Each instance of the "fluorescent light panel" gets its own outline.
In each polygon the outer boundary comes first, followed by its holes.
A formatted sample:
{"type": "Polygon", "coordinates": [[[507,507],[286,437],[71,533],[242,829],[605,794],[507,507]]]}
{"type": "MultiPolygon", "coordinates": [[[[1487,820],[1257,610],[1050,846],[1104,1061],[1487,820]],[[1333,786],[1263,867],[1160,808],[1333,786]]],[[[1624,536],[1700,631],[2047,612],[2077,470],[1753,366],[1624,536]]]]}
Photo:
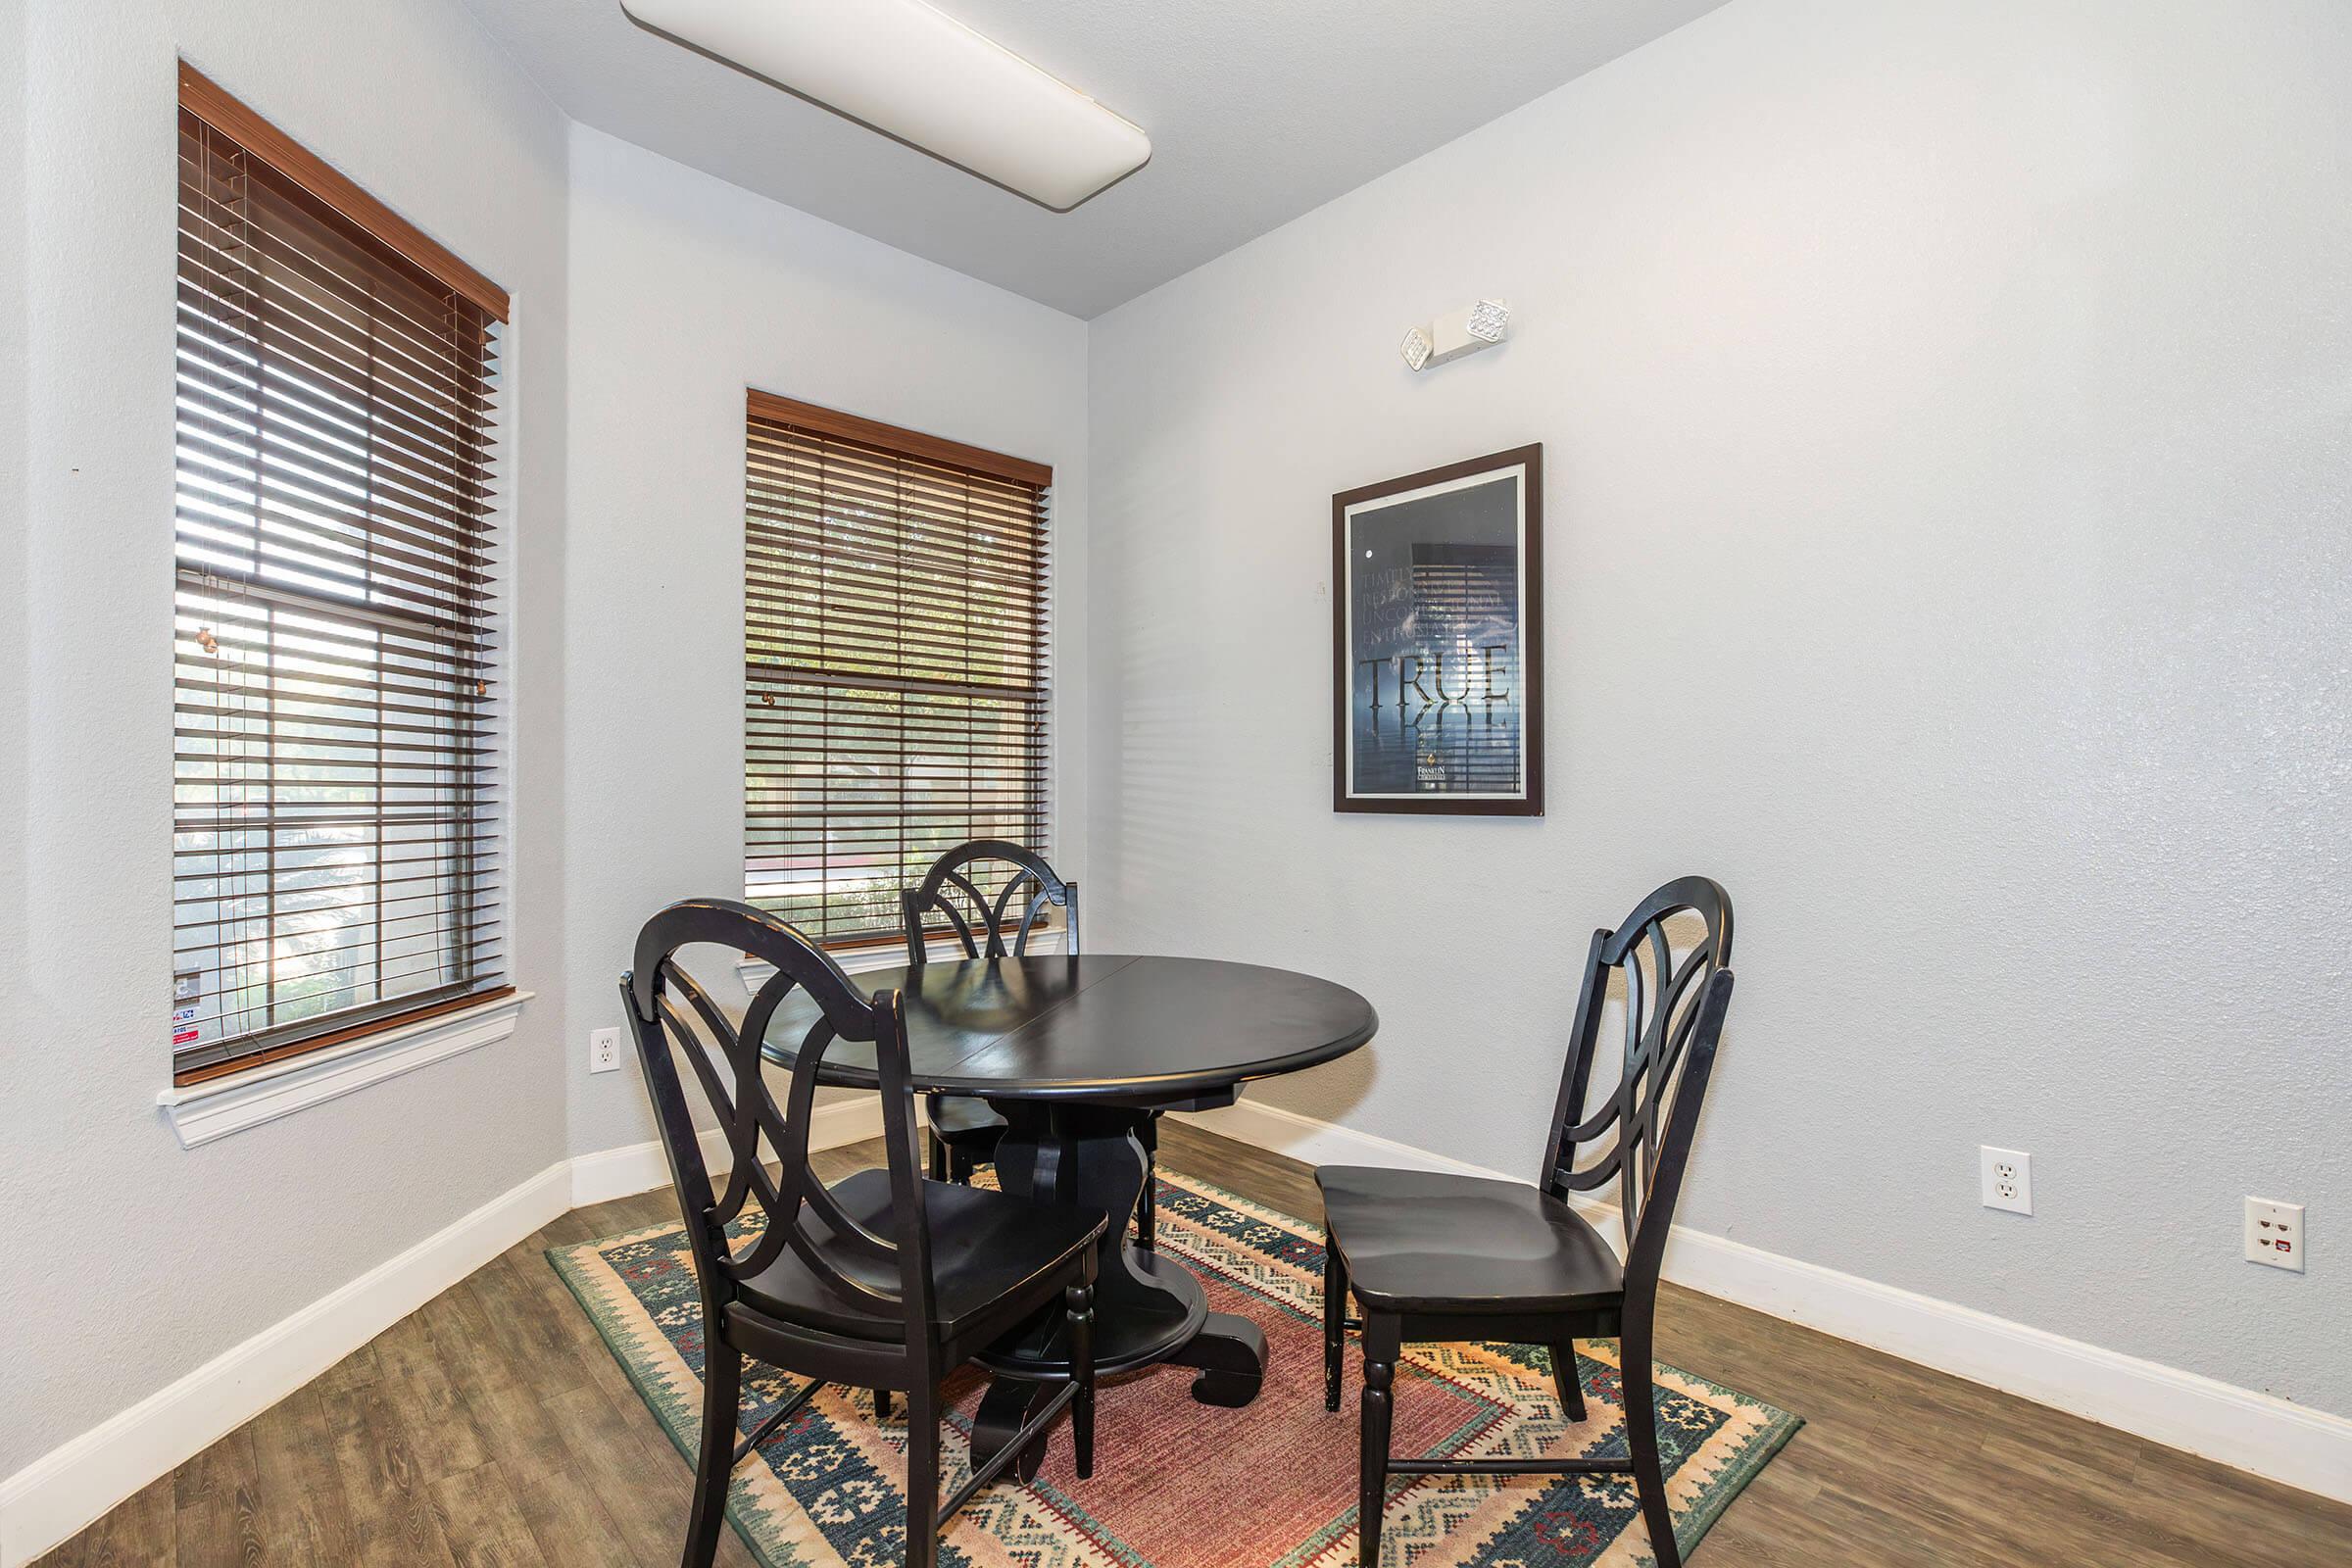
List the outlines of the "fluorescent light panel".
{"type": "Polygon", "coordinates": [[[1141,128],[922,0],[624,0],[624,9],[637,20],[1060,211],[1069,210],[1142,165],[1152,150],[1141,128]]]}

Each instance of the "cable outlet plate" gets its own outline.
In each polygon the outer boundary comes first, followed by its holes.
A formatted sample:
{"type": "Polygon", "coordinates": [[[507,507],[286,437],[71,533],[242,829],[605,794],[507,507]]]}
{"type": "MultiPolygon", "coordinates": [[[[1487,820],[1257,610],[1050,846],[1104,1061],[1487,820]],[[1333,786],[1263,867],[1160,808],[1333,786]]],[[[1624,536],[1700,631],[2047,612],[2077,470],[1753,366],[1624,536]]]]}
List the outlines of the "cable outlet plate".
{"type": "Polygon", "coordinates": [[[592,1074],[616,1071],[620,1064],[620,1030],[616,1027],[608,1027],[592,1031],[589,1042],[589,1070],[592,1074]]]}
{"type": "Polygon", "coordinates": [[[2244,1255],[2248,1261],[2299,1273],[2306,1271],[2304,1205],[2248,1196],[2244,1205],[2244,1255]]]}
{"type": "Polygon", "coordinates": [[[1982,1202],[1985,1207],[2029,1215],[2033,1213],[2031,1155],[2025,1152],[1980,1147],[1982,1202]]]}

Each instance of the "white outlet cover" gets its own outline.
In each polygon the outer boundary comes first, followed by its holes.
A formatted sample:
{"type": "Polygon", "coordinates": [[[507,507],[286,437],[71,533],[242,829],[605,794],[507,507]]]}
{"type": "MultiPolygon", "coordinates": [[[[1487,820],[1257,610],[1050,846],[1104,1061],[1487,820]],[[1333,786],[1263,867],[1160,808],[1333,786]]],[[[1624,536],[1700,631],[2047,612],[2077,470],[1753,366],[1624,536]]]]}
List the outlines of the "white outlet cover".
{"type": "Polygon", "coordinates": [[[2029,1215],[2033,1213],[2031,1155],[2024,1152],[1986,1147],[1980,1148],[1981,1183],[1981,1201],[1985,1207],[2029,1215]]]}
{"type": "Polygon", "coordinates": [[[2248,1261],[2299,1273],[2306,1271],[2306,1243],[2303,1205],[2248,1196],[2244,1205],[2244,1255],[2248,1261]]]}
{"type": "Polygon", "coordinates": [[[620,1063],[620,1030],[615,1026],[592,1031],[590,1038],[589,1070],[592,1074],[618,1070],[620,1063]]]}

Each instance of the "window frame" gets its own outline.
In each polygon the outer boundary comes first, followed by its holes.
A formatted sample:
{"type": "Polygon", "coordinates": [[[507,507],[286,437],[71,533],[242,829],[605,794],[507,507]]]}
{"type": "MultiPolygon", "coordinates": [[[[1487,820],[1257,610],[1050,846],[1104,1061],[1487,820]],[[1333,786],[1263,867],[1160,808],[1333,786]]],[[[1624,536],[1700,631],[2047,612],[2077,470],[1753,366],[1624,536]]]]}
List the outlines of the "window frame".
{"type": "MultiPolygon", "coordinates": [[[[749,597],[755,586],[750,562],[753,461],[750,427],[757,422],[784,425],[801,432],[838,439],[924,465],[965,470],[977,476],[1033,490],[1037,532],[1036,631],[1029,649],[1038,668],[1037,697],[1042,731],[1036,743],[1036,817],[1041,841],[1027,847],[1049,855],[1054,807],[1054,715],[1057,694],[1051,659],[1054,618],[1052,600],[1054,469],[1050,465],[748,387],[746,393],[744,471],[746,639],[744,787],[746,813],[743,848],[746,902],[763,904],[751,885],[751,706],[756,698],[749,648],[751,634],[749,597]]],[[[895,929],[837,935],[816,934],[817,944],[847,961],[904,945],[904,935],[895,929]]]]}
{"type": "MultiPolygon", "coordinates": [[[[478,312],[497,329],[512,325],[512,300],[504,289],[183,60],[177,70],[177,111],[201,122],[355,231],[353,243],[372,244],[478,312]]],[[[302,1031],[300,1022],[227,1038],[259,1040],[252,1048],[190,1064],[175,1039],[172,1058],[173,1089],[204,1095],[240,1083],[300,1070],[314,1053],[335,1056],[364,1047],[372,1037],[395,1033],[423,1044],[528,998],[509,978],[512,944],[506,943],[487,983],[452,995],[444,989],[410,1006],[399,997],[338,1007],[316,1016],[317,1027],[302,1031]]],[[[487,910],[482,927],[511,925],[512,884],[505,870],[512,834],[513,790],[491,783],[479,852],[500,863],[476,874],[493,882],[489,892],[465,894],[455,906],[461,919],[487,910]]],[[[488,585],[479,624],[484,670],[502,689],[511,667],[508,590],[495,580],[488,585]]],[[[487,481],[501,472],[495,452],[508,427],[505,397],[484,392],[479,466],[487,481]]],[[[494,777],[504,780],[511,758],[511,735],[498,718],[510,710],[508,699],[497,698],[486,719],[490,731],[476,753],[494,777]]],[[[512,544],[512,499],[496,494],[486,506],[482,565],[496,568],[496,546],[512,544]]],[[[298,590],[263,591],[260,596],[300,616],[306,597],[298,590]]],[[[512,381],[502,356],[487,356],[502,391],[512,381]]],[[[175,545],[174,599],[187,590],[175,545]]],[[[185,469],[174,463],[175,496],[185,481],[185,469]]],[[[226,1043],[215,1040],[196,1049],[210,1053],[226,1043]]],[[[334,602],[321,597],[314,602],[331,613],[334,602]]],[[[369,667],[389,668],[395,653],[369,667]]],[[[174,954],[181,926],[173,919],[174,954]]]]}

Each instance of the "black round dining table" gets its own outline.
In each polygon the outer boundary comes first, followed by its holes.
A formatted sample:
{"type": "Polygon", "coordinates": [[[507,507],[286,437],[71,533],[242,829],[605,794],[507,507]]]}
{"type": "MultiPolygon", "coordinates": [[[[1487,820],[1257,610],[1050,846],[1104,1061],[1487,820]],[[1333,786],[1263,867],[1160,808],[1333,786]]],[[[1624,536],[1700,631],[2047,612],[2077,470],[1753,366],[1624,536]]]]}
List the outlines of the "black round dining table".
{"type": "MultiPolygon", "coordinates": [[[[984,1099],[1008,1124],[994,1155],[1000,1187],[1007,1193],[1101,1212],[1107,1220],[1097,1270],[1097,1370],[1106,1375],[1165,1362],[1196,1368],[1193,1395],[1205,1403],[1240,1407],[1256,1396],[1266,1363],[1264,1335],[1246,1317],[1209,1311],[1200,1282],[1178,1260],[1135,1244],[1128,1231],[1149,1167],[1145,1150],[1151,1119],[1163,1111],[1208,1109],[1234,1103],[1244,1083],[1327,1062],[1366,1044],[1378,1026],[1374,1009],[1359,994],[1332,982],[1276,968],[1208,959],[1091,954],[935,961],[853,975],[860,991],[902,990],[912,1090],[984,1099]]],[[[983,1399],[972,1440],[974,1464],[997,1452],[1051,1391],[1039,1383],[1069,1368],[1060,1313],[980,1358],[999,1377],[983,1399]]],[[[827,1048],[818,1081],[835,1086],[878,1088],[871,1046],[840,1040],[827,1048]]],[[[809,1021],[807,999],[797,996],[772,1018],[761,1048],[767,1059],[789,1068],[809,1021]]]]}

